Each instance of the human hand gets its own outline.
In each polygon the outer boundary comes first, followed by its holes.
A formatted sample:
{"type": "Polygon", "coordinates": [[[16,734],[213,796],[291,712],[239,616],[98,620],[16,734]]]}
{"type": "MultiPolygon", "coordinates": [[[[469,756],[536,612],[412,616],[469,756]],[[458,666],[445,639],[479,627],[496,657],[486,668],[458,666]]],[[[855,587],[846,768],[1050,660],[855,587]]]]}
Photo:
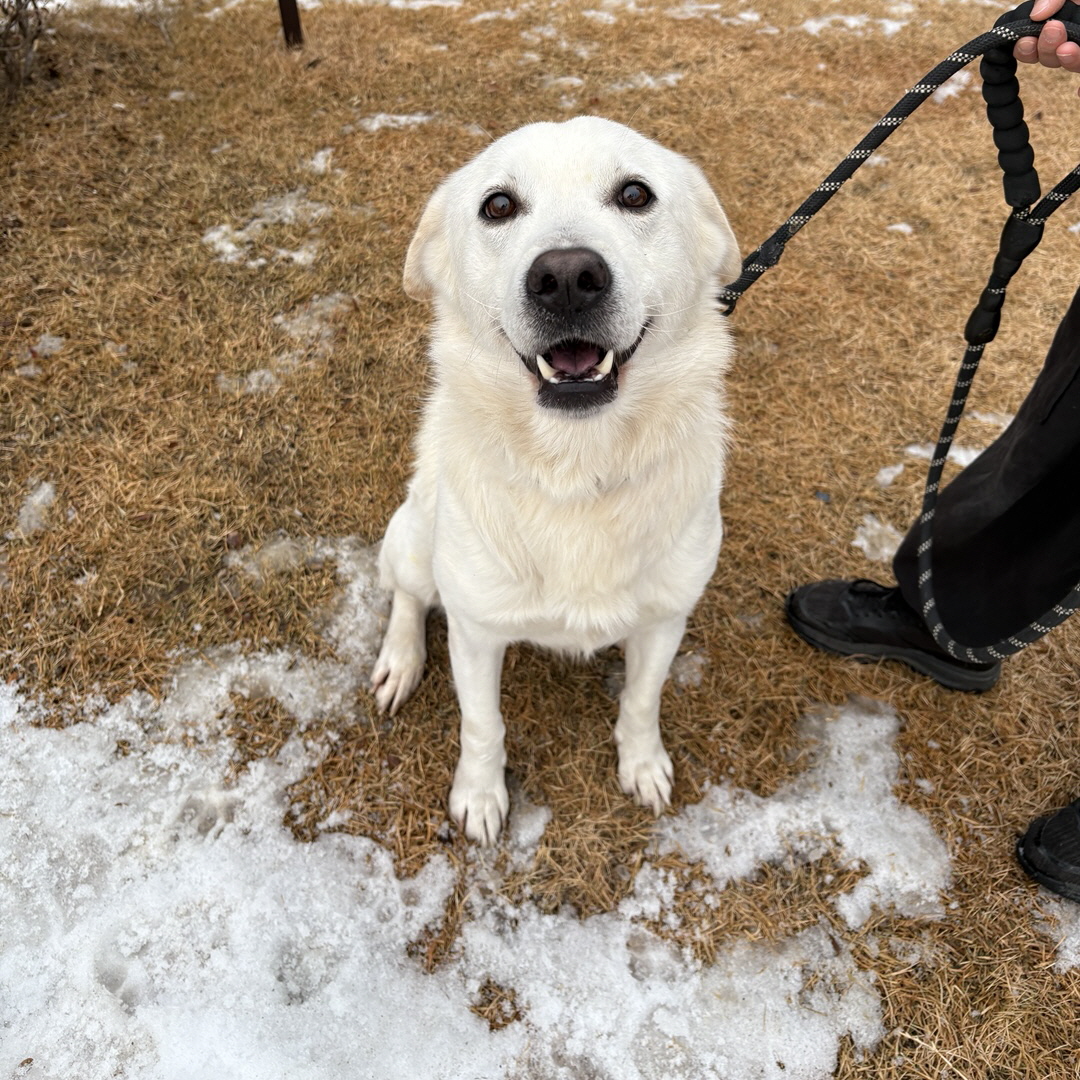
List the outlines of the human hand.
{"type": "Polygon", "coordinates": [[[1069,41],[1064,24],[1059,20],[1049,18],[1060,10],[1065,0],[1037,0],[1032,9],[1030,17],[1033,22],[1047,20],[1039,37],[1025,37],[1018,40],[1014,49],[1014,56],[1018,61],[1026,63],[1040,63],[1046,67],[1057,68],[1080,74],[1080,45],[1069,41]]]}

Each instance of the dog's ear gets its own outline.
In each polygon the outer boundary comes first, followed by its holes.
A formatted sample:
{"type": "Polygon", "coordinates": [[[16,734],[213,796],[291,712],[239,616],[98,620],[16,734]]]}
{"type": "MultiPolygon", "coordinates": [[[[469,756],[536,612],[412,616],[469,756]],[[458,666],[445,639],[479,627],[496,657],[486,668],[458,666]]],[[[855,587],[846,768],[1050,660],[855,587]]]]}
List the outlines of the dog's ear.
{"type": "Polygon", "coordinates": [[[698,209],[697,220],[703,227],[699,240],[705,247],[704,257],[717,276],[718,285],[727,285],[737,280],[741,273],[742,263],[738,245],[725,212],[703,172],[695,165],[691,165],[693,190],[698,209]]]}
{"type": "Polygon", "coordinates": [[[722,241],[722,254],[718,269],[719,285],[727,285],[732,283],[740,277],[742,270],[742,259],[739,251],[739,247],[726,215],[718,200],[713,194],[714,214],[714,222],[721,235],[722,241]]]}
{"type": "Polygon", "coordinates": [[[403,276],[405,292],[413,299],[424,301],[430,300],[433,296],[436,282],[447,278],[449,271],[449,251],[446,238],[445,219],[445,190],[441,186],[431,197],[422,215],[407,252],[403,276]]]}

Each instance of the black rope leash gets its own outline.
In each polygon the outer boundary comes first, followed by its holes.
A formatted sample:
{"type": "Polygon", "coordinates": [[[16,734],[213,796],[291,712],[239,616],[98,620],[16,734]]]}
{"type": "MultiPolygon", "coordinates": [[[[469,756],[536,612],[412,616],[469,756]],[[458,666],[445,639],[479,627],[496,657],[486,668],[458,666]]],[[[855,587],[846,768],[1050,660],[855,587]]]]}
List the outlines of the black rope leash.
{"type": "MultiPolygon", "coordinates": [[[[1029,0],[999,18],[993,28],[954,51],[919,81],[886,113],[776,232],[744,260],[740,277],[717,294],[723,311],[730,316],[740,296],[780,259],[785,247],[872,154],[943,82],[981,55],[982,90],[1003,176],[1005,201],[1012,209],[1003,229],[990,277],[965,327],[966,349],[944,423],[929,467],[918,525],[917,571],[922,616],[939,646],[958,659],[978,663],[992,662],[1018,652],[1053,629],[1080,608],[1080,582],[1069,595],[1022,631],[989,646],[971,647],[956,642],[944,628],[933,592],[932,530],[942,472],[985,346],[996,336],[1009,281],[1042,238],[1045,222],[1080,186],[1080,164],[1040,199],[1040,187],[1019,91],[1013,45],[1022,37],[1039,35],[1043,24],[1029,20],[1034,0],[1029,0]]],[[[1080,4],[1067,0],[1055,18],[1063,20],[1070,41],[1080,43],[1080,4]]]]}

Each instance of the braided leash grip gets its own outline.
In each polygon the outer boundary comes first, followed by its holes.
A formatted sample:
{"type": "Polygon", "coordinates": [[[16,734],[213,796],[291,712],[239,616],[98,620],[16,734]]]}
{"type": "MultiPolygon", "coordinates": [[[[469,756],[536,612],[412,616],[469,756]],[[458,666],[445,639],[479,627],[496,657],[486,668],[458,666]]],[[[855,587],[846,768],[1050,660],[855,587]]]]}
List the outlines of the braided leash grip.
{"type": "MultiPolygon", "coordinates": [[[[1006,202],[1014,208],[1003,230],[989,280],[964,330],[968,345],[926,481],[922,512],[919,519],[918,582],[922,615],[939,646],[958,659],[979,663],[991,662],[1016,653],[1046,634],[1080,608],[1080,584],[1060,603],[1024,629],[1002,641],[984,647],[967,647],[953,640],[943,626],[933,592],[932,555],[932,526],[943,468],[985,345],[995,337],[1009,281],[1041,239],[1046,218],[1080,187],[1080,166],[1073,170],[1030,211],[1030,204],[1039,199],[1040,189],[1015,73],[1018,65],[1009,48],[1000,46],[987,50],[981,65],[983,92],[1002,170],[1006,202]]],[[[1031,32],[1028,19],[1033,0],[1002,16],[996,24],[1014,40],[1031,32]]],[[[1080,7],[1068,0],[1058,15],[1065,23],[1069,39],[1080,42],[1080,7]]]]}

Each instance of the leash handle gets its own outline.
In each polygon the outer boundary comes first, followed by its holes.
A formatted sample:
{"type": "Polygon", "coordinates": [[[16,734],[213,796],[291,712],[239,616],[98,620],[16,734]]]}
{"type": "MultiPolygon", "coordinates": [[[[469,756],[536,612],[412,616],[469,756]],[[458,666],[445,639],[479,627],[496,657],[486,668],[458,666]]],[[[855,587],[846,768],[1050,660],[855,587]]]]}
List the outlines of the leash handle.
{"type": "MultiPolygon", "coordinates": [[[[1018,38],[1039,35],[1043,24],[1031,22],[1029,16],[1034,0],[1028,0],[1000,17],[993,28],[960,47],[931,70],[894,105],[774,233],[744,259],[739,279],[718,290],[717,298],[722,314],[731,315],[740,296],[764,273],[779,262],[786,245],[831,198],[879,146],[946,80],[977,58],[993,50],[997,54],[991,61],[992,79],[1011,62],[1013,69],[996,84],[1003,88],[995,92],[995,117],[989,117],[996,133],[1000,126],[1007,149],[999,149],[999,162],[1004,152],[1008,168],[1002,162],[1007,176],[1017,175],[1021,179],[1007,184],[1012,205],[1028,206],[1038,198],[1038,179],[1032,167],[1033,157],[1019,99],[1019,85],[1015,78],[1015,61],[1010,52],[1018,38]],[[1018,128],[1018,123],[1024,126],[1009,136],[1003,133],[1018,128]],[[1020,110],[1018,122],[1013,120],[1017,106],[1020,110]],[[1026,144],[1013,147],[1009,141],[1026,144]]],[[[1080,43],[1080,4],[1067,0],[1057,18],[1062,18],[1069,40],[1080,43]]]]}
{"type": "MultiPolygon", "coordinates": [[[[1040,190],[1022,104],[1019,97],[1019,83],[1015,76],[1018,64],[1010,48],[997,46],[989,49],[983,54],[980,70],[987,117],[993,128],[993,136],[1002,170],[1005,199],[1008,205],[1018,208],[1028,207],[1038,199],[1040,190]]],[[[1067,0],[1054,18],[1064,22],[1070,41],[1080,41],[1080,4],[1067,0]]],[[[1016,8],[1000,16],[995,23],[995,28],[1029,20],[1035,0],[1027,0],[1016,8]]]]}

